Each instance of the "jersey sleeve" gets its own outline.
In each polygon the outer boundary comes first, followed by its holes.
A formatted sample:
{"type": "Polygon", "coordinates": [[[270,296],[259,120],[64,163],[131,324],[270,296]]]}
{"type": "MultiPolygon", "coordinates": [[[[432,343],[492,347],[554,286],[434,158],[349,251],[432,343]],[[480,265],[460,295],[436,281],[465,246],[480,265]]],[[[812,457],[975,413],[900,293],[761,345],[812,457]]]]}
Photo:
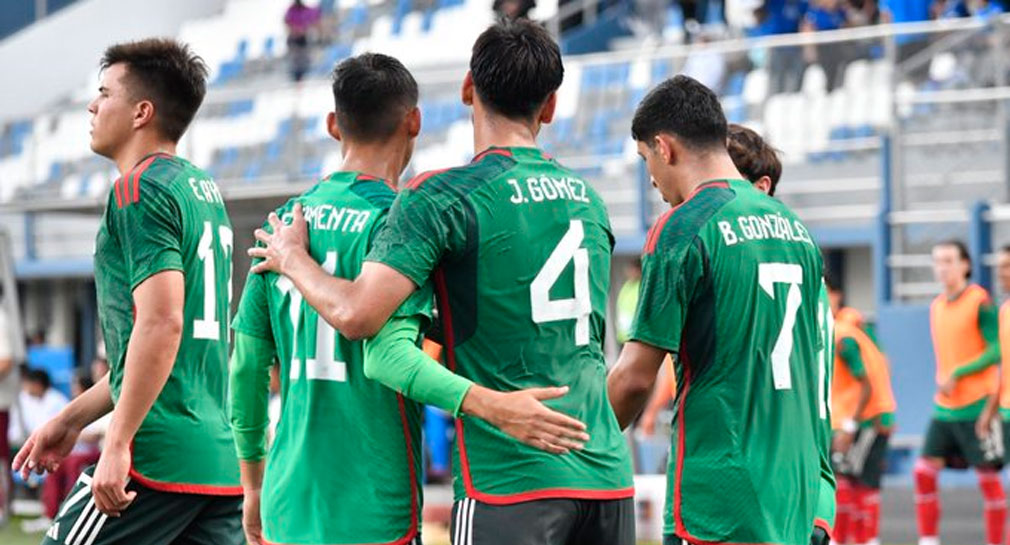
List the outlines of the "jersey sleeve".
{"type": "Polygon", "coordinates": [[[700,246],[700,240],[693,236],[687,236],[655,251],[646,253],[643,259],[643,270],[637,308],[630,338],[674,353],[678,351],[691,297],[698,280],[703,276],[703,263],[700,246]]]}
{"type": "Polygon", "coordinates": [[[235,336],[234,346],[229,373],[230,416],[232,431],[239,459],[246,461],[255,461],[263,459],[266,454],[266,438],[269,421],[269,372],[275,358],[275,345],[270,341],[238,332],[235,336]]]}
{"type": "Polygon", "coordinates": [[[852,375],[857,378],[862,378],[866,376],[865,366],[860,351],[859,346],[856,340],[850,337],[845,337],[839,341],[837,350],[839,358],[847,367],[852,375]]]}
{"type": "Polygon", "coordinates": [[[238,332],[261,339],[272,340],[268,296],[268,279],[266,274],[258,274],[250,272],[245,283],[236,314],[232,324],[232,329],[238,332]]]}
{"type": "Polygon", "coordinates": [[[182,216],[179,204],[169,190],[158,182],[141,177],[140,196],[135,202],[111,205],[107,214],[108,227],[119,242],[126,259],[131,291],[152,275],[167,270],[183,270],[182,242],[183,234],[182,216]]]}
{"type": "Polygon", "coordinates": [[[952,374],[955,378],[960,378],[980,372],[1000,362],[1000,347],[998,317],[998,310],[991,302],[987,301],[979,305],[977,320],[979,329],[986,343],[986,349],[976,359],[962,363],[952,374]]]}
{"type": "Polygon", "coordinates": [[[391,267],[410,279],[418,286],[423,286],[443,256],[455,252],[466,232],[466,224],[462,207],[439,198],[431,191],[425,191],[424,186],[414,190],[406,189],[396,199],[391,209],[384,228],[379,230],[366,260],[381,263],[391,267]]]}

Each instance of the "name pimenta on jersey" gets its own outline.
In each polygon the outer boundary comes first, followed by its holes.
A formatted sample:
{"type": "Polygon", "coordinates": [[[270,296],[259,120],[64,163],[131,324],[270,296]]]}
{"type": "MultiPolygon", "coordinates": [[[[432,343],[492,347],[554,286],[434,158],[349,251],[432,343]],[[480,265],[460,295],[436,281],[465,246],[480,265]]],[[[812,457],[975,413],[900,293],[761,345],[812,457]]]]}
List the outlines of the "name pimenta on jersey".
{"type": "MultiPolygon", "coordinates": [[[[355,233],[364,232],[372,215],[371,211],[361,210],[345,207],[337,207],[327,204],[315,206],[308,206],[304,208],[304,217],[309,228],[313,230],[336,231],[355,233]]],[[[286,223],[290,223],[292,214],[288,213],[281,219],[286,223]]]]}
{"type": "Polygon", "coordinates": [[[719,221],[718,226],[723,237],[725,244],[729,246],[742,242],[757,240],[775,239],[793,242],[805,243],[813,246],[814,244],[806,228],[797,220],[791,220],[778,214],[766,214],[762,215],[755,215],[739,216],[733,221],[719,221]]]}

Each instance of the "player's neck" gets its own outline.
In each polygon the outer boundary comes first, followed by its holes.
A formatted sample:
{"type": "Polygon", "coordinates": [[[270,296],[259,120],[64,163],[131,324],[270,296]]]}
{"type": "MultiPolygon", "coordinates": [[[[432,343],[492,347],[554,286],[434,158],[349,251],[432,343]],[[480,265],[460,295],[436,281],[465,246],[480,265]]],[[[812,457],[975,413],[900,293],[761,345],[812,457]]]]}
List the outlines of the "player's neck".
{"type": "Polygon", "coordinates": [[[121,176],[124,175],[134,168],[144,157],[156,153],[164,153],[175,156],[177,147],[175,143],[153,138],[145,138],[139,135],[129,142],[120,150],[115,155],[112,159],[116,164],[121,176]]]}
{"type": "Polygon", "coordinates": [[[533,148],[537,147],[536,138],[536,129],[527,122],[516,121],[500,116],[478,113],[475,108],[474,121],[474,154],[478,154],[491,147],[528,147],[533,148]]]}
{"type": "Polygon", "coordinates": [[[962,293],[966,290],[968,286],[968,282],[966,281],[953,286],[945,286],[944,293],[948,301],[952,301],[958,299],[962,293]]]}
{"type": "Polygon", "coordinates": [[[398,186],[399,178],[403,170],[403,166],[406,150],[396,145],[345,145],[343,149],[343,161],[341,167],[341,171],[356,171],[366,175],[379,178],[385,180],[394,186],[398,186]]]}
{"type": "Polygon", "coordinates": [[[721,155],[708,156],[697,159],[688,167],[691,175],[686,184],[681,190],[682,194],[686,196],[693,194],[696,189],[705,183],[713,180],[734,179],[742,179],[742,175],[738,171],[728,154],[719,154],[721,155]]]}

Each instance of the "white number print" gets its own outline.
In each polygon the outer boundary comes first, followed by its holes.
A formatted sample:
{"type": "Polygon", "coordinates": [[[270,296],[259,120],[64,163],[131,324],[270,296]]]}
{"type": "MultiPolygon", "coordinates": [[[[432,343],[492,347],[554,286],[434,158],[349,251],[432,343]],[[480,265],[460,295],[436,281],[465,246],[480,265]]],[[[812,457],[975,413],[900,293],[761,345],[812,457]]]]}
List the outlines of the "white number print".
{"type": "Polygon", "coordinates": [[[784,320],[771,354],[774,389],[781,390],[788,390],[792,388],[792,382],[789,362],[793,346],[793,330],[797,314],[802,302],[802,294],[800,288],[803,278],[803,271],[801,265],[781,263],[760,263],[758,269],[758,280],[761,288],[770,298],[775,299],[774,283],[784,283],[790,286],[787,294],[784,320]]]}
{"type": "MultiPolygon", "coordinates": [[[[305,379],[310,380],[323,380],[339,382],[346,382],[346,362],[335,360],[335,341],[337,333],[333,327],[321,317],[316,315],[316,342],[314,358],[305,357],[305,379]]],[[[298,356],[303,323],[300,319],[303,299],[302,295],[287,277],[282,276],[276,281],[276,286],[281,292],[289,295],[289,315],[293,331],[292,354],[289,377],[292,381],[299,380],[301,376],[301,361],[298,356]]],[[[334,274],[337,266],[337,252],[328,252],[322,266],[327,273],[334,274]]]]}
{"type": "MultiPolygon", "coordinates": [[[[198,339],[211,340],[216,341],[220,339],[220,323],[217,318],[216,263],[214,251],[214,229],[210,221],[204,223],[204,229],[198,245],[197,257],[203,262],[204,290],[204,307],[203,318],[194,320],[193,327],[193,338],[198,339]]],[[[229,227],[219,226],[217,232],[219,243],[229,265],[224,269],[228,279],[228,309],[232,298],[231,253],[233,248],[233,232],[229,227]]]]}
{"type": "Polygon", "coordinates": [[[589,259],[588,250],[580,247],[585,235],[582,220],[571,220],[569,229],[555,248],[542,268],[533,281],[530,288],[531,294],[532,320],[536,323],[541,323],[575,319],[575,346],[581,346],[589,344],[589,317],[592,310],[589,285],[589,259]],[[574,264],[574,298],[552,300],[549,293],[571,260],[574,264]]]}

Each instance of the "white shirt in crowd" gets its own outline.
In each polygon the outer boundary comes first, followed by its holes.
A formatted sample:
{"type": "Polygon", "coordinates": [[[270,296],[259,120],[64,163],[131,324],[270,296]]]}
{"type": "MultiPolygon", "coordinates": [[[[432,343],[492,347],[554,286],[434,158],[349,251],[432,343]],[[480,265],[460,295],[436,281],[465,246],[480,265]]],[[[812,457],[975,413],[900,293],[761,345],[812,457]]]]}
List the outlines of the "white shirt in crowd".
{"type": "MultiPolygon", "coordinates": [[[[14,366],[6,376],[0,378],[0,412],[8,411],[14,403],[19,391],[19,372],[14,361],[14,366]]],[[[11,334],[5,312],[0,307],[0,360],[10,360],[13,356],[11,334]]]]}
{"type": "Polygon", "coordinates": [[[49,388],[40,399],[23,390],[18,395],[18,405],[12,408],[8,436],[12,444],[22,444],[30,434],[59,413],[69,402],[64,394],[53,388],[49,388]]]}

